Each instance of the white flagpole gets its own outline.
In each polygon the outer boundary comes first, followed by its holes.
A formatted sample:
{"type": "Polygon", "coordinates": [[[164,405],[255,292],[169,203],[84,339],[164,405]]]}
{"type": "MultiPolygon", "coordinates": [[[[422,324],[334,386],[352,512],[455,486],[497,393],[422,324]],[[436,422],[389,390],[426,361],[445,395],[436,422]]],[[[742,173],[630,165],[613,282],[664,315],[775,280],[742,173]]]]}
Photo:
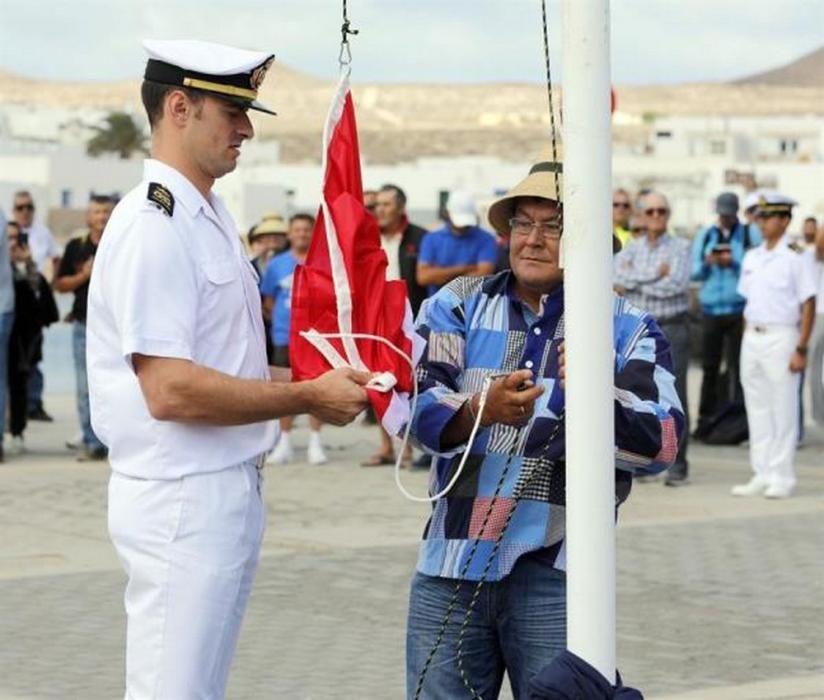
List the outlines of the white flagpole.
{"type": "Polygon", "coordinates": [[[566,347],[567,550],[568,648],[615,682],[615,598],[614,455],[611,173],[609,20],[609,0],[563,0],[563,88],[564,236],[566,347]]]}

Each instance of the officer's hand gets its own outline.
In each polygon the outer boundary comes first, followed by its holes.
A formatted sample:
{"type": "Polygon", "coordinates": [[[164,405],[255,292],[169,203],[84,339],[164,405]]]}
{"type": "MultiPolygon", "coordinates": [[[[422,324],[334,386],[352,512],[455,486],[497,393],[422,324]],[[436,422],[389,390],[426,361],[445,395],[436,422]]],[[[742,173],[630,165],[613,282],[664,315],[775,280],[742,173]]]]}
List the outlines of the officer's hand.
{"type": "Polygon", "coordinates": [[[799,373],[803,371],[806,367],[807,361],[806,356],[796,351],[791,357],[790,361],[789,368],[792,373],[799,373]]]}
{"type": "Polygon", "coordinates": [[[730,267],[732,264],[732,255],[730,251],[725,251],[718,254],[718,264],[723,267],[730,267]]]}
{"type": "Polygon", "coordinates": [[[371,377],[369,373],[356,371],[348,368],[343,368],[330,371],[313,380],[313,398],[310,413],[323,422],[340,426],[348,424],[368,406],[367,392],[364,387],[371,377]]]}
{"type": "Polygon", "coordinates": [[[491,384],[487,397],[486,405],[481,420],[481,424],[484,428],[496,423],[514,426],[520,426],[526,423],[531,417],[533,413],[535,400],[543,393],[544,389],[542,385],[535,386],[532,370],[519,370],[504,377],[496,380],[491,384]]]}
{"type": "Polygon", "coordinates": [[[670,271],[670,267],[668,263],[663,263],[658,270],[658,274],[659,278],[663,278],[669,275],[670,271]]]}
{"type": "Polygon", "coordinates": [[[86,278],[90,278],[93,269],[94,257],[90,257],[89,259],[84,262],[81,268],[81,272],[86,278]]]}

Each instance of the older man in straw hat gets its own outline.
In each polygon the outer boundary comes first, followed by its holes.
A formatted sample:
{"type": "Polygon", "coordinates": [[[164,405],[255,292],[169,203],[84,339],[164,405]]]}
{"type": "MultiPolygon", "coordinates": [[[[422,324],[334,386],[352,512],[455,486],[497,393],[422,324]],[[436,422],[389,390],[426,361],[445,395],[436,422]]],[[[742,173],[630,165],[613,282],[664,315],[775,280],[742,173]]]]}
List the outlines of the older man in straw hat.
{"type": "MultiPolygon", "coordinates": [[[[470,451],[465,472],[448,495],[436,502],[420,548],[417,570],[411,586],[407,639],[407,681],[410,698],[475,698],[466,683],[484,698],[496,698],[506,670],[516,699],[525,697],[530,678],[566,646],[565,586],[564,339],[564,274],[558,262],[562,234],[561,165],[546,159],[534,165],[526,178],[490,207],[489,220],[497,232],[511,236],[510,269],[487,277],[458,277],[423,305],[417,327],[428,342],[421,364],[420,394],[411,430],[421,445],[434,455],[431,488],[441,490],[449,482],[464,450],[470,451]],[[486,378],[492,379],[483,412],[478,401],[486,378]],[[476,419],[481,423],[473,444],[466,444],[476,419]],[[472,602],[474,590],[484,580],[484,594],[472,602]]],[[[616,470],[616,503],[629,495],[633,473],[657,473],[672,464],[684,426],[683,412],[675,390],[668,342],[650,316],[616,297],[614,309],[615,343],[615,393],[603,399],[615,403],[616,462],[603,467],[616,470]]]]}

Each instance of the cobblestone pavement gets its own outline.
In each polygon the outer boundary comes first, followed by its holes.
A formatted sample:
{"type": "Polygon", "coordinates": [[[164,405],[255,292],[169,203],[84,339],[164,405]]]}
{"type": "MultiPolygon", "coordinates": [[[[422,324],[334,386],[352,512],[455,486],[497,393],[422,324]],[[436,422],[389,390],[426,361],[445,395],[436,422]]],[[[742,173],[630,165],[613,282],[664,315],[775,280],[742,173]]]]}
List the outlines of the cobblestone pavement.
{"type": "MultiPolygon", "coordinates": [[[[748,477],[746,449],[692,447],[693,484],[670,490],[659,483],[638,484],[622,512],[618,535],[618,656],[623,677],[650,698],[715,699],[824,698],[824,432],[812,429],[799,456],[799,488],[795,498],[778,502],[729,498],[729,486],[748,477]]],[[[333,463],[319,468],[300,463],[267,471],[268,529],[263,556],[230,682],[229,699],[402,698],[404,633],[408,584],[427,508],[406,502],[396,490],[389,469],[362,469],[355,465],[372,450],[373,430],[358,426],[325,432],[333,463]]],[[[32,424],[27,440],[35,449],[0,466],[0,700],[53,698],[92,700],[122,697],[124,618],[121,605],[124,580],[105,532],[106,465],[75,463],[61,444],[74,430],[70,397],[52,397],[49,407],[59,415],[56,425],[32,424]]],[[[425,474],[418,472],[403,476],[411,490],[425,491],[425,474]]]]}

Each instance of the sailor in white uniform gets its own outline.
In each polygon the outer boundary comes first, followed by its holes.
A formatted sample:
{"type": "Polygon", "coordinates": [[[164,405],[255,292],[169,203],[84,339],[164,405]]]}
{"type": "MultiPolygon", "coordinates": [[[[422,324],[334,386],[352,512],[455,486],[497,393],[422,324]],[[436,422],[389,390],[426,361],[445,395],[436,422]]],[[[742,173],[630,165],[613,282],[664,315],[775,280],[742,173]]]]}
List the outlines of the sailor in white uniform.
{"type": "Polygon", "coordinates": [[[277,438],[276,417],[309,412],[327,423],[348,424],[366,405],[365,374],[346,369],[332,371],[315,380],[292,384],[277,381],[267,364],[257,276],[241,246],[235,224],[221,200],[211,191],[214,180],[235,169],[242,143],[254,135],[247,109],[269,111],[255,100],[272,55],[193,41],[146,41],[149,57],[141,92],[152,130],[152,158],[145,162],[144,180],[119,203],[110,220],[95,259],[88,300],[88,373],[93,429],[108,447],[112,471],[109,489],[109,533],[128,576],[125,598],[127,617],[126,698],[177,700],[222,698],[257,563],[264,524],[260,468],[277,438]]]}
{"type": "Polygon", "coordinates": [[[747,252],[743,260],[738,292],[747,299],[744,314],[746,325],[742,343],[740,367],[748,420],[752,477],[748,483],[733,487],[732,494],[736,496],[764,495],[769,498],[785,498],[791,495],[795,486],[794,460],[799,428],[798,398],[800,374],[806,366],[809,339],[815,314],[816,279],[814,267],[808,257],[789,244],[785,236],[796,201],[776,192],[765,192],[760,198],[756,215],[763,237],[763,244],[747,252]]]}

